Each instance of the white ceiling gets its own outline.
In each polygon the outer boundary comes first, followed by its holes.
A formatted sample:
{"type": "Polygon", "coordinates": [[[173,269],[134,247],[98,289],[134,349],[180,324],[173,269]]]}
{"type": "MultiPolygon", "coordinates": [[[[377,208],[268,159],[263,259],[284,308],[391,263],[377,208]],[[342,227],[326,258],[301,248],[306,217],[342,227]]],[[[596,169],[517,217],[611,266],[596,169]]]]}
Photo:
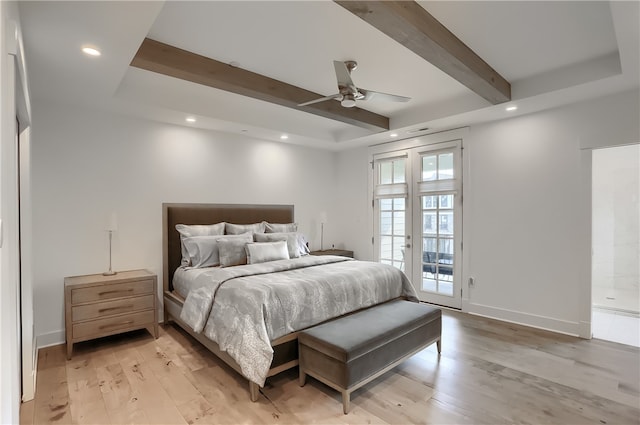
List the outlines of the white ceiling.
{"type": "MultiPolygon", "coordinates": [[[[19,4],[32,101],[46,100],[108,110],[159,121],[244,134],[253,137],[278,141],[283,133],[290,135],[287,142],[336,150],[387,141],[393,131],[401,138],[410,136],[409,130],[426,127],[436,131],[506,117],[505,104],[494,106],[412,52],[331,1],[305,1],[87,2],[27,1],[19,4]],[[391,131],[375,134],[361,128],[299,111],[132,67],[128,65],[145,37],[147,37],[224,62],[327,96],[337,92],[332,60],[356,59],[360,65],[351,75],[358,87],[412,97],[407,104],[372,100],[358,103],[361,108],[390,117],[391,131]],[[104,53],[98,58],[85,57],[79,49],[84,45],[94,45],[104,53]],[[187,115],[197,117],[197,123],[187,124],[184,120],[187,115]]],[[[512,102],[521,114],[638,87],[639,35],[640,8],[638,2],[554,1],[550,2],[524,1],[423,1],[419,3],[512,84],[512,102]]]]}

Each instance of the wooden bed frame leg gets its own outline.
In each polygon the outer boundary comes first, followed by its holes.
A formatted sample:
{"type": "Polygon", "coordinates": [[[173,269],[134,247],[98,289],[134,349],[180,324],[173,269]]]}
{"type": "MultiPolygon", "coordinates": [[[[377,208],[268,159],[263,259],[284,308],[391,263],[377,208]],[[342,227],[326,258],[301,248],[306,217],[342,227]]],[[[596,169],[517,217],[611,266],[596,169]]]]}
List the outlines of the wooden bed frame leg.
{"type": "Polygon", "coordinates": [[[249,381],[249,386],[250,398],[252,402],[256,402],[258,400],[259,392],[259,385],[251,381],[249,381]]]}
{"type": "Polygon", "coordinates": [[[437,351],[439,356],[441,353],[441,339],[438,339],[436,342],[437,346],[437,351]]]}

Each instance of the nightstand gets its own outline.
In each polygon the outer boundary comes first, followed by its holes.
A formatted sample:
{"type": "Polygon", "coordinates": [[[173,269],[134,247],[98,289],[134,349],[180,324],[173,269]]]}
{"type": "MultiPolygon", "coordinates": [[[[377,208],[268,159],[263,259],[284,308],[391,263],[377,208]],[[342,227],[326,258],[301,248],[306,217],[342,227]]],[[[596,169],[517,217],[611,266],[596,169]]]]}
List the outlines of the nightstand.
{"type": "Polygon", "coordinates": [[[340,249],[325,249],[327,250],[323,250],[313,251],[309,253],[312,255],[320,256],[323,255],[334,255],[348,257],[353,258],[353,251],[340,249]]]}
{"type": "Polygon", "coordinates": [[[157,301],[157,276],[146,270],[121,271],[114,275],[106,276],[99,274],[69,277],[65,277],[65,324],[67,352],[67,359],[71,359],[73,344],[79,342],[138,329],[147,328],[154,337],[158,338],[157,301]]]}

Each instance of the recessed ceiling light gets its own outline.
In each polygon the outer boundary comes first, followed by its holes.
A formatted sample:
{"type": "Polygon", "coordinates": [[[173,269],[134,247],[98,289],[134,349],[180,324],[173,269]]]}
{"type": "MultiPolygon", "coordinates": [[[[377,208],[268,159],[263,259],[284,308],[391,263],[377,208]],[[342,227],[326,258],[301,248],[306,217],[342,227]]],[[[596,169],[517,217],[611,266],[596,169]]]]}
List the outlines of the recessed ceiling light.
{"type": "Polygon", "coordinates": [[[284,134],[280,136],[281,141],[282,140],[284,140],[288,139],[288,135],[284,134]]]}
{"type": "Polygon", "coordinates": [[[190,123],[192,123],[196,122],[196,119],[193,117],[188,117],[184,120],[190,123]]]}
{"type": "Polygon", "coordinates": [[[514,111],[518,109],[517,106],[510,106],[506,108],[506,111],[514,111]]]}
{"type": "Polygon", "coordinates": [[[398,136],[398,134],[396,133],[392,133],[391,132],[390,137],[394,138],[398,136]]]}
{"type": "Polygon", "coordinates": [[[94,56],[96,57],[101,55],[101,52],[97,49],[93,47],[90,47],[86,46],[82,48],[82,51],[86,54],[90,56],[94,56]]]}

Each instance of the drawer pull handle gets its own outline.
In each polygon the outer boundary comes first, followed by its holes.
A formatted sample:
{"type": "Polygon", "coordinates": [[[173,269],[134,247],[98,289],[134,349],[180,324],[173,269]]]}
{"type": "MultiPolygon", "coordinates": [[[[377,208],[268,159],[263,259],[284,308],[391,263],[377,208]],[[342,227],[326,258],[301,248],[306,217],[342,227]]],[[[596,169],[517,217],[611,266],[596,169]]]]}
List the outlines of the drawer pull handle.
{"type": "Polygon", "coordinates": [[[133,288],[126,290],[114,290],[101,292],[97,295],[101,296],[109,294],[127,292],[133,292],[133,288]]]}
{"type": "Polygon", "coordinates": [[[105,329],[109,328],[118,327],[129,325],[134,323],[133,319],[128,321],[119,323],[112,324],[99,326],[99,329],[105,329]]]}
{"type": "Polygon", "coordinates": [[[99,313],[102,313],[110,311],[125,309],[131,309],[134,307],[131,303],[131,305],[127,305],[116,307],[103,308],[98,310],[99,313]]]}

